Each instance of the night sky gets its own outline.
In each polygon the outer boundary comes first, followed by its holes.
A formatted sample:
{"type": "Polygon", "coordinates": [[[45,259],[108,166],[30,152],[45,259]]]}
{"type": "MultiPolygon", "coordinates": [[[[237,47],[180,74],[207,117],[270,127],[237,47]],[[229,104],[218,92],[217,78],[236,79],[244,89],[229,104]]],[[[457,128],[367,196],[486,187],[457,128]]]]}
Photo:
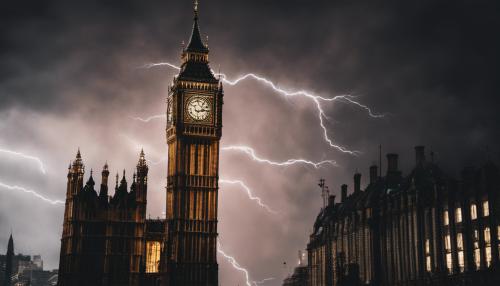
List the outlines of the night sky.
{"type": "MultiPolygon", "coordinates": [[[[323,204],[317,182],[322,176],[334,194],[339,194],[341,184],[348,183],[352,192],[352,177],[357,168],[363,174],[362,183],[366,187],[368,166],[377,162],[380,143],[383,153],[394,152],[400,154],[400,167],[406,175],[414,163],[414,145],[424,145],[446,172],[456,177],[464,166],[482,164],[488,159],[499,161],[500,83],[500,3],[496,1],[396,1],[384,3],[372,1],[254,1],[200,0],[200,23],[202,35],[209,37],[211,67],[224,73],[232,80],[251,72],[268,79],[287,91],[305,90],[319,96],[353,95],[356,101],[385,116],[375,119],[363,108],[345,101],[321,102],[328,136],[336,144],[361,153],[357,157],[332,148],[325,140],[314,101],[302,96],[286,97],[257,81],[248,79],[235,86],[225,85],[224,121],[222,146],[241,145],[251,146],[259,157],[280,162],[290,159],[335,160],[338,166],[322,165],[319,169],[303,164],[282,167],[254,161],[246,154],[234,151],[222,151],[220,169],[221,179],[242,181],[267,205],[279,214],[272,214],[250,199],[239,185],[221,183],[219,197],[219,231],[222,248],[248,270],[252,281],[272,278],[263,285],[278,285],[297,263],[297,250],[305,248],[314,219],[323,204]]],[[[8,235],[13,229],[16,253],[41,254],[47,269],[57,268],[64,208],[62,204],[52,204],[32,194],[6,187],[16,185],[36,192],[51,200],[65,200],[67,166],[80,146],[87,173],[92,167],[98,184],[102,167],[107,160],[112,174],[127,169],[129,183],[142,146],[149,161],[148,213],[153,217],[161,216],[165,206],[166,164],[165,118],[154,119],[146,123],[132,118],[165,114],[167,89],[177,71],[168,67],[143,68],[145,64],[160,62],[180,63],[181,41],[188,41],[192,25],[192,1],[3,1],[0,10],[0,252],[6,251],[8,235]],[[18,152],[41,159],[45,174],[36,160],[7,152],[18,152]]],[[[223,257],[218,257],[221,285],[245,285],[244,274],[234,269],[223,257]]]]}

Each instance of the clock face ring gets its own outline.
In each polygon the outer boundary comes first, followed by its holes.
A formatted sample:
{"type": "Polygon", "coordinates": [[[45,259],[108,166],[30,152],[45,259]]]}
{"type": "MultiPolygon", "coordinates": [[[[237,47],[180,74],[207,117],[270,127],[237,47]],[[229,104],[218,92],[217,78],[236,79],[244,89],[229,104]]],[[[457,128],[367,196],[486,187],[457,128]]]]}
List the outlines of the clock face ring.
{"type": "Polygon", "coordinates": [[[209,100],[203,97],[198,96],[194,96],[189,99],[189,100],[187,104],[187,112],[188,114],[193,120],[198,121],[205,121],[209,116],[211,112],[211,108],[209,100]]]}

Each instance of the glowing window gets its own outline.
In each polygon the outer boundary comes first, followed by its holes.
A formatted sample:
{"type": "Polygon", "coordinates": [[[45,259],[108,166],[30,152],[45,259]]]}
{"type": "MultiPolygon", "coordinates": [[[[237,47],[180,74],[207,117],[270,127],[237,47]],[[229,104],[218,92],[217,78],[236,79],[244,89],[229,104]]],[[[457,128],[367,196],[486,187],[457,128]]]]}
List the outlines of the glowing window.
{"type": "Polygon", "coordinates": [[[480,263],[481,259],[480,250],[479,248],[475,248],[474,251],[474,260],[476,268],[477,269],[481,268],[480,267],[480,263]]]}
{"type": "Polygon", "coordinates": [[[452,250],[451,249],[451,240],[450,235],[446,235],[445,238],[445,249],[448,251],[452,250]]]}
{"type": "Polygon", "coordinates": [[[449,225],[449,215],[448,210],[445,210],[443,214],[443,222],[445,226],[448,225],[449,225]]]}
{"type": "Polygon", "coordinates": [[[458,254],[458,263],[460,270],[460,272],[463,272],[464,270],[464,253],[463,251],[459,251],[458,254]]]}
{"type": "Polygon", "coordinates": [[[491,234],[489,226],[488,228],[487,226],[484,230],[484,240],[487,245],[489,245],[491,242],[491,234]]]}
{"type": "Polygon", "coordinates": [[[455,214],[455,219],[456,223],[458,223],[462,222],[462,212],[460,207],[458,207],[457,209],[456,207],[455,214]]]}
{"type": "Polygon", "coordinates": [[[485,201],[484,201],[482,205],[483,209],[483,216],[485,217],[489,216],[489,205],[487,200],[485,201]]]}
{"type": "Polygon", "coordinates": [[[471,204],[471,219],[473,220],[477,219],[477,208],[475,204],[473,204],[475,203],[471,204]]]}
{"type": "Polygon", "coordinates": [[[431,272],[431,258],[430,256],[426,256],[426,268],[427,272],[431,272]]]}
{"type": "Polygon", "coordinates": [[[156,241],[147,241],[146,246],[146,273],[155,273],[159,272],[160,252],[160,242],[156,241]]]}
{"type": "Polygon", "coordinates": [[[463,250],[463,237],[462,233],[457,233],[457,249],[462,250],[463,250]]]}
{"type": "Polygon", "coordinates": [[[426,239],[425,244],[425,252],[426,254],[430,254],[430,243],[429,239],[426,239]]]}
{"type": "Polygon", "coordinates": [[[452,273],[452,257],[451,253],[447,253],[446,256],[446,265],[448,272],[448,273],[452,273]]]}
{"type": "Polygon", "coordinates": [[[491,246],[486,246],[485,248],[485,252],[486,264],[488,268],[491,264],[492,259],[491,250],[491,246]]]}

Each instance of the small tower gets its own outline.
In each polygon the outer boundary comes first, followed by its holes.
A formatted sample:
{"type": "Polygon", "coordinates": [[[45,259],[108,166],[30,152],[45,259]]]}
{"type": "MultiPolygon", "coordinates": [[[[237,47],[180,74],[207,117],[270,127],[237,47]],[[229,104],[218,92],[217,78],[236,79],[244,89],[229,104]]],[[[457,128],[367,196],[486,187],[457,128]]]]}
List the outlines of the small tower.
{"type": "Polygon", "coordinates": [[[3,285],[6,286],[11,286],[11,282],[13,267],[14,247],[13,238],[11,233],[8,243],[8,246],[6,256],[5,269],[5,273],[3,285]]]}
{"type": "Polygon", "coordinates": [[[99,200],[104,203],[108,201],[108,180],[110,172],[109,171],[107,162],[106,162],[101,173],[102,177],[101,181],[101,185],[99,195],[99,200]]]}
{"type": "Polygon", "coordinates": [[[143,150],[141,150],[139,159],[136,167],[137,183],[137,189],[136,200],[137,202],[145,205],[147,200],[147,182],[148,168],[147,163],[145,158],[145,154],[143,150]]]}

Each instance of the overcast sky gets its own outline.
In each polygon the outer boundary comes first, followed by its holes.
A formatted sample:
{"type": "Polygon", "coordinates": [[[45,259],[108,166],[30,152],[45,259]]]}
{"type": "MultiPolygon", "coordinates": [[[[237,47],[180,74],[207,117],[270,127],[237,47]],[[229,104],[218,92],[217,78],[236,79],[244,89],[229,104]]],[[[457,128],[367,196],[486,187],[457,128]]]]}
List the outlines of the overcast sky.
{"type": "MultiPolygon", "coordinates": [[[[297,250],[305,248],[313,221],[323,203],[316,182],[322,176],[334,194],[339,194],[340,184],[347,183],[352,191],[352,175],[357,168],[363,175],[362,183],[366,186],[368,166],[378,161],[378,145],[382,145],[383,153],[399,152],[401,169],[407,173],[414,164],[414,146],[422,144],[436,153],[435,158],[453,177],[466,165],[479,165],[488,158],[498,162],[500,137],[499,122],[499,5],[495,0],[486,5],[480,1],[396,1],[392,4],[368,1],[261,1],[200,0],[200,31],[209,37],[211,67],[223,71],[231,80],[251,72],[266,78],[287,91],[303,90],[325,97],[348,94],[377,114],[387,114],[382,118],[374,118],[364,109],[344,101],[321,102],[327,134],[334,144],[362,152],[357,157],[330,147],[325,140],[314,101],[303,96],[285,97],[260,82],[248,79],[235,86],[225,85],[224,123],[222,146],[245,145],[254,148],[257,156],[280,162],[290,159],[335,160],[339,166],[324,165],[318,169],[303,164],[281,167],[253,161],[243,153],[228,150],[221,153],[220,175],[225,180],[241,180],[277,214],[271,214],[250,199],[239,185],[221,183],[219,199],[219,232],[223,250],[249,271],[251,280],[271,279],[264,285],[278,285],[297,263],[297,250]]],[[[13,228],[16,253],[42,254],[47,269],[57,268],[64,208],[61,204],[51,204],[31,194],[5,187],[15,185],[35,191],[51,200],[64,200],[68,164],[80,146],[86,169],[93,168],[97,175],[107,160],[113,173],[126,169],[130,177],[142,146],[150,163],[147,213],[161,217],[165,207],[166,161],[165,119],[155,119],[145,123],[131,118],[165,114],[166,90],[177,70],[168,67],[140,68],[145,64],[159,62],[180,63],[181,41],[188,41],[192,24],[192,1],[10,1],[2,4],[0,18],[0,251],[6,250],[9,231],[13,228]],[[8,150],[39,158],[46,172],[36,160],[12,154],[8,150]]],[[[232,268],[223,257],[219,257],[221,285],[245,285],[244,274],[232,268]]]]}

